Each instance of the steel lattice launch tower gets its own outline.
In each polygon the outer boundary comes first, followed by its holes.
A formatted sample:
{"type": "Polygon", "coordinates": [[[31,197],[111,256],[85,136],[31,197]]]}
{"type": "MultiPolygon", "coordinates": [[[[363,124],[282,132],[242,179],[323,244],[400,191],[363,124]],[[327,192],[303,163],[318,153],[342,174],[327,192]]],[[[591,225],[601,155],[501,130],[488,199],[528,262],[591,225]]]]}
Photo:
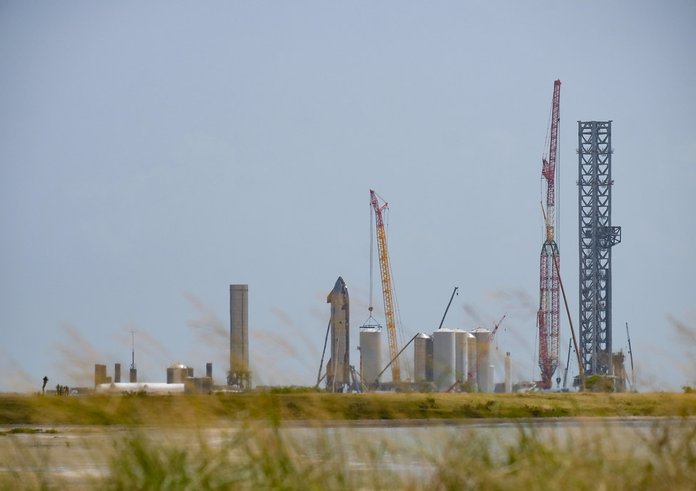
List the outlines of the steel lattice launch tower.
{"type": "Polygon", "coordinates": [[[339,277],[327,298],[327,303],[331,304],[330,332],[331,336],[331,357],[327,365],[327,389],[331,391],[342,391],[343,387],[350,384],[349,343],[349,299],[348,290],[343,279],[339,277]]]}
{"type": "Polygon", "coordinates": [[[611,190],[613,183],[611,176],[611,121],[594,121],[586,122],[578,121],[579,189],[579,254],[580,352],[584,370],[587,375],[612,375],[612,301],[611,248],[621,242],[621,228],[611,226],[611,190]]]}
{"type": "Polygon", "coordinates": [[[236,386],[242,389],[251,389],[251,373],[249,369],[248,334],[248,285],[244,284],[234,284],[230,286],[230,369],[228,377],[228,385],[236,386]]]}

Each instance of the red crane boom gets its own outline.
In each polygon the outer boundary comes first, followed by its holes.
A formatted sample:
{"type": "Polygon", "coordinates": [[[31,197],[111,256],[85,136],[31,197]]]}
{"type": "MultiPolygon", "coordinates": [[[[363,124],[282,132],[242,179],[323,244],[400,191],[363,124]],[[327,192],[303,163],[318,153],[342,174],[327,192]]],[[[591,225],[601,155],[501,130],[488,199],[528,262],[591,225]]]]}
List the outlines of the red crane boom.
{"type": "Polygon", "coordinates": [[[542,157],[542,176],[546,181],[546,208],[542,207],[545,224],[545,237],[540,256],[540,303],[537,319],[539,346],[539,365],[541,372],[541,388],[551,389],[553,375],[558,367],[560,322],[559,271],[554,265],[555,260],[558,267],[560,263],[558,247],[555,240],[555,232],[557,224],[555,209],[556,183],[556,172],[560,115],[560,93],[561,81],[555,79],[552,103],[548,158],[542,157]]]}

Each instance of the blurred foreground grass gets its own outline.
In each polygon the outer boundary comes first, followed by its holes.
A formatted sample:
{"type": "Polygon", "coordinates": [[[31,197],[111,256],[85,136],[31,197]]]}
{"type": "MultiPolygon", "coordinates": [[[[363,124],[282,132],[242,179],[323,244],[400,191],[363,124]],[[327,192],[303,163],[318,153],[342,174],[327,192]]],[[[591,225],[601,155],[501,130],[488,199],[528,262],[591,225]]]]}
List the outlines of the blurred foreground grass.
{"type": "Polygon", "coordinates": [[[286,393],[264,392],[235,394],[151,396],[137,395],[98,395],[69,397],[27,395],[0,395],[0,425],[188,425],[199,426],[224,424],[233,421],[299,421],[403,420],[487,418],[600,417],[653,416],[672,417],[696,416],[696,393],[633,393],[615,394],[593,393],[460,394],[376,393],[370,394],[335,394],[312,392],[286,393]]]}
{"type": "Polygon", "coordinates": [[[313,392],[285,393],[281,391],[236,394],[157,396],[0,396],[0,447],[0,489],[166,489],[175,490],[228,489],[340,490],[369,489],[442,490],[457,489],[694,489],[696,471],[696,393],[622,394],[384,394],[329,394],[313,392]],[[428,426],[428,421],[475,419],[484,424],[488,418],[512,418],[512,424],[428,426]],[[660,416],[635,426],[611,424],[595,417],[660,416]],[[354,420],[381,420],[387,427],[351,426],[354,420]],[[560,422],[573,417],[587,418],[566,427],[560,422]],[[545,417],[558,417],[546,425],[537,424],[545,417]]]}
{"type": "Polygon", "coordinates": [[[287,427],[280,421],[245,421],[228,428],[115,426],[81,427],[60,426],[54,431],[7,432],[0,439],[0,489],[223,490],[231,489],[266,490],[343,490],[366,489],[442,490],[492,489],[673,490],[695,489],[696,477],[696,426],[691,418],[655,419],[650,422],[626,426],[607,424],[597,419],[555,428],[530,424],[471,426],[437,426],[421,428],[387,427],[378,432],[376,428],[287,427]]]}

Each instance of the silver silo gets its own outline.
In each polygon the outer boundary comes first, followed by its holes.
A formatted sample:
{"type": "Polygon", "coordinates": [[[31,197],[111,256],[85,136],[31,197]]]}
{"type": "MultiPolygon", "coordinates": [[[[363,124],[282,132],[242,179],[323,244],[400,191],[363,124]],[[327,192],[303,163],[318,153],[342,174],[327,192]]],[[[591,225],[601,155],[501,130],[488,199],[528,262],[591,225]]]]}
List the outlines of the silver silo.
{"type": "Polygon", "coordinates": [[[475,336],[471,333],[467,333],[467,379],[466,379],[469,386],[469,390],[474,391],[478,391],[477,376],[477,344],[475,336]]]}
{"type": "Polygon", "coordinates": [[[491,331],[483,328],[478,328],[471,332],[476,337],[477,355],[477,378],[478,390],[481,392],[493,392],[494,387],[490,383],[490,355],[491,331]]]}
{"type": "Polygon", "coordinates": [[[504,389],[505,393],[512,393],[512,376],[511,361],[510,352],[507,351],[504,364],[504,389]]]}
{"type": "Polygon", "coordinates": [[[362,378],[362,382],[369,388],[377,387],[379,381],[377,378],[382,368],[381,350],[382,340],[381,328],[377,327],[361,327],[360,330],[359,348],[360,352],[360,374],[362,378]]]}
{"type": "Polygon", "coordinates": [[[455,381],[456,357],[456,332],[449,329],[439,329],[433,333],[432,337],[433,341],[433,380],[439,391],[447,390],[454,385],[455,381]]]}
{"type": "Polygon", "coordinates": [[[228,378],[228,384],[236,386],[243,389],[247,389],[251,388],[251,373],[249,367],[248,332],[248,285],[244,284],[232,284],[230,287],[230,370],[228,378]]]}
{"type": "Polygon", "coordinates": [[[423,333],[419,333],[414,340],[414,381],[417,383],[433,381],[433,341],[431,337],[423,333]]]}
{"type": "Polygon", "coordinates": [[[468,364],[468,333],[462,330],[455,330],[456,354],[456,365],[455,376],[457,382],[464,382],[467,380],[468,364]]]}

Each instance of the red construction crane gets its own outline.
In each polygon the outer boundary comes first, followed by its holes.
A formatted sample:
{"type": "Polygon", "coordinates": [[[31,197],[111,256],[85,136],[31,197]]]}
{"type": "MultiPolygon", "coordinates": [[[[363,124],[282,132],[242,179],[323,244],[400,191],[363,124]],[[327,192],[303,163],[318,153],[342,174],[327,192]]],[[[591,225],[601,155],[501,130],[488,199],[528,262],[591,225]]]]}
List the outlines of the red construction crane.
{"type": "Polygon", "coordinates": [[[539,365],[541,372],[541,380],[540,387],[547,389],[552,388],[552,377],[558,367],[559,347],[560,308],[559,297],[559,269],[560,261],[558,247],[555,240],[556,220],[555,205],[556,185],[555,180],[556,170],[560,113],[560,94],[561,80],[555,80],[552,102],[548,157],[542,157],[542,176],[546,181],[546,207],[542,207],[545,223],[545,240],[542,246],[540,257],[540,302],[537,319],[539,346],[539,365]]]}
{"type": "Polygon", "coordinates": [[[399,353],[397,339],[393,294],[391,279],[391,272],[388,253],[386,232],[384,227],[383,210],[388,208],[388,204],[383,200],[381,206],[378,195],[372,190],[370,190],[371,202],[376,218],[376,231],[378,246],[378,253],[380,266],[384,304],[384,310],[387,328],[391,363],[392,382],[396,384],[400,383],[400,366],[398,358],[399,353]]]}

